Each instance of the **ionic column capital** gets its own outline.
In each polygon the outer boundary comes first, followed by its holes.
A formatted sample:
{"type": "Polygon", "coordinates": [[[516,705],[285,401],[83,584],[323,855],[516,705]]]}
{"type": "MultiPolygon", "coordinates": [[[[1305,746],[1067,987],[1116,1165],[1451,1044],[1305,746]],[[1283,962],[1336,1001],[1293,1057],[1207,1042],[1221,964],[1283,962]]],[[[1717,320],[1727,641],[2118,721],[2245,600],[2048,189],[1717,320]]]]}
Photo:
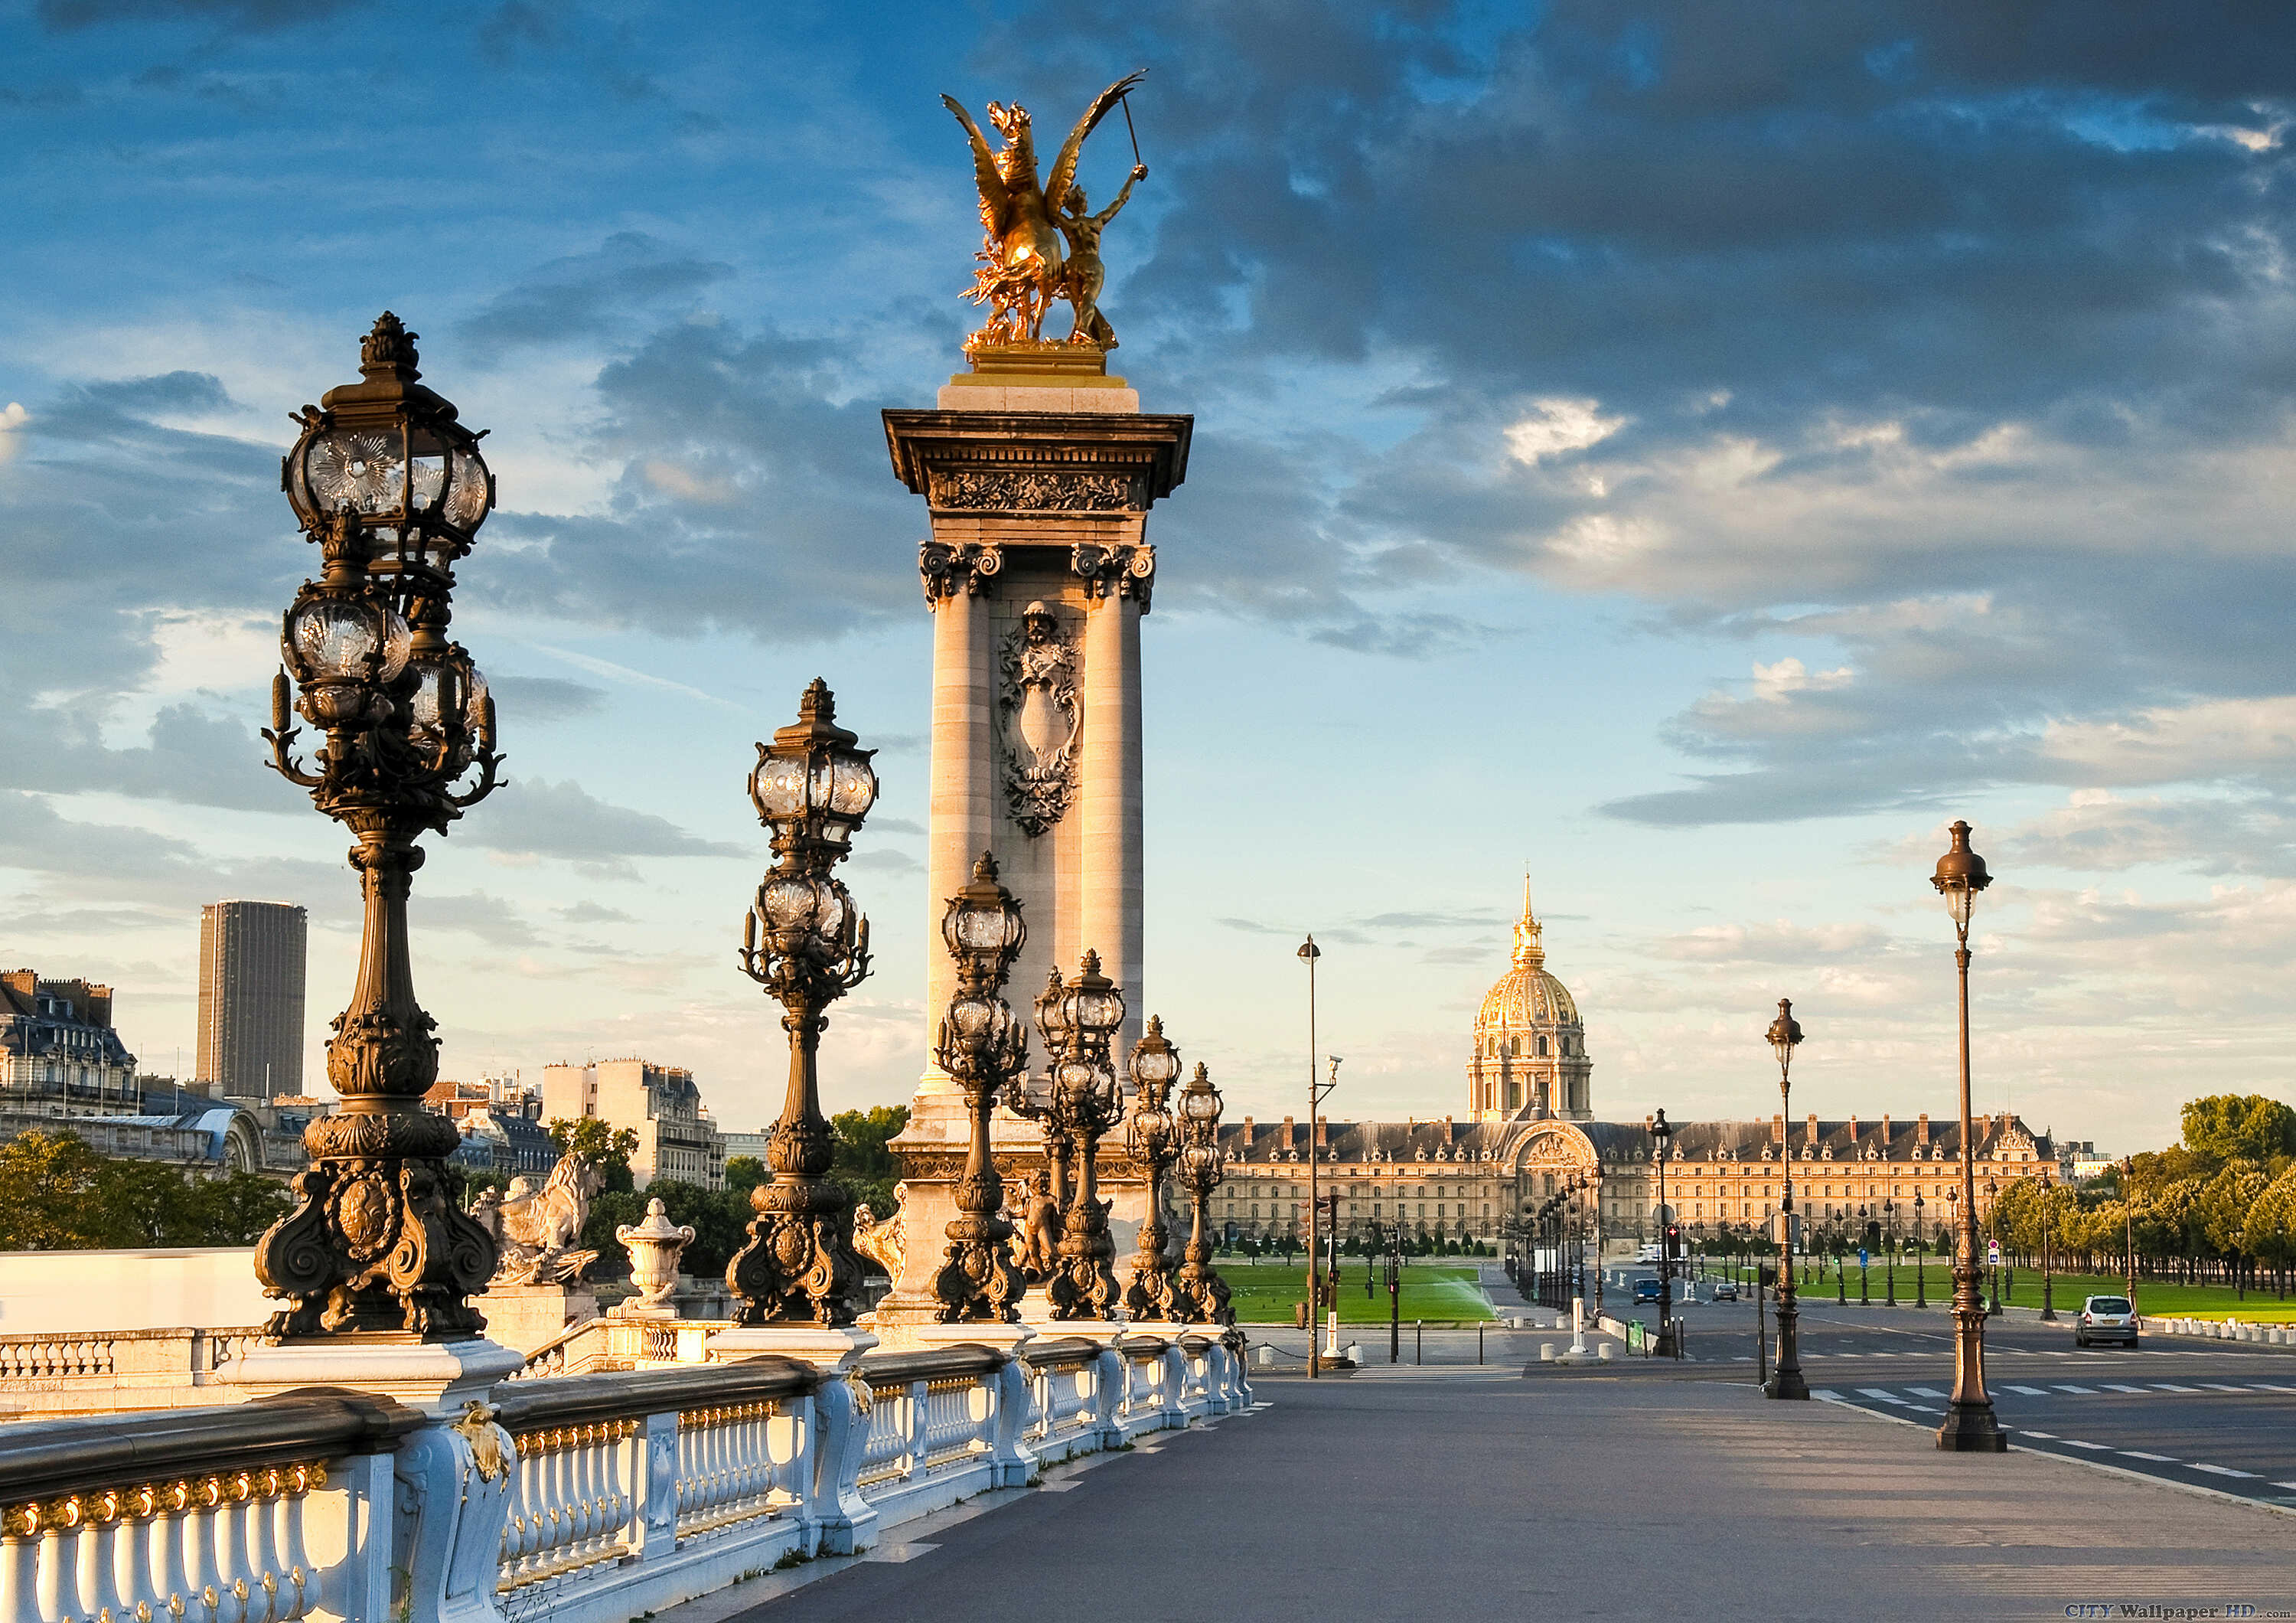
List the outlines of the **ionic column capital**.
{"type": "Polygon", "coordinates": [[[1071,571],[1084,581],[1086,597],[1095,599],[1114,595],[1136,598],[1144,614],[1149,611],[1155,568],[1155,548],[1144,542],[1103,543],[1079,542],[1071,547],[1071,571]]]}
{"type": "Polygon", "coordinates": [[[980,596],[988,579],[1000,572],[1004,563],[1001,550],[994,545],[974,542],[947,542],[929,539],[920,544],[919,566],[926,602],[932,606],[961,591],[969,596],[980,596]]]}

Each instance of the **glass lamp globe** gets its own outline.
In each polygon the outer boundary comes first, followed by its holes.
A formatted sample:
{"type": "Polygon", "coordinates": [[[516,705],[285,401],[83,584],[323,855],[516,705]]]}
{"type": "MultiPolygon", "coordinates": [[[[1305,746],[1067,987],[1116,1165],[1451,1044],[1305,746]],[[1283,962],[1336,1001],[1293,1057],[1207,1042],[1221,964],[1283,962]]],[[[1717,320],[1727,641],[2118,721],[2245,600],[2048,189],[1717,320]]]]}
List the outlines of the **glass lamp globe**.
{"type": "Polygon", "coordinates": [[[392,609],[363,598],[315,597],[304,603],[289,616],[284,651],[289,665],[305,685],[329,685],[365,681],[380,685],[393,680],[405,670],[412,647],[412,632],[404,618],[392,609]]]}

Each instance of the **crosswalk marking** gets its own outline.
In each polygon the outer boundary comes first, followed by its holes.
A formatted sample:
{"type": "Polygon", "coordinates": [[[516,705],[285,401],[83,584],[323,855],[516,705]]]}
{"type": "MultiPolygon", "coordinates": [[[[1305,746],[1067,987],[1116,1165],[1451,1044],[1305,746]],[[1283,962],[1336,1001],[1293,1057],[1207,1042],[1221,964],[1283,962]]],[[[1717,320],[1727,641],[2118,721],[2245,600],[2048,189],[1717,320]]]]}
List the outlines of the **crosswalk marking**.
{"type": "Polygon", "coordinates": [[[1859,1389],[1861,1394],[1885,1402],[1907,1406],[1906,1400],[1883,1389],[1868,1388],[1859,1389]]]}
{"type": "Polygon", "coordinates": [[[2046,1440],[2058,1440],[2054,1435],[2026,1429],[2021,1433],[2030,1438],[2046,1440]]]}
{"type": "Polygon", "coordinates": [[[2112,1452],[2111,1446],[2075,1439],[2066,1439],[2069,1446],[2100,1452],[2112,1452]]]}
{"type": "Polygon", "coordinates": [[[2046,1396],[2049,1395],[2046,1389],[2033,1387],[2018,1385],[2007,1385],[2005,1389],[2021,1395],[2037,1396],[2046,1396]]]}
{"type": "Polygon", "coordinates": [[[1907,1388],[1916,1396],[1930,1398],[1943,1398],[1948,1396],[1947,1393],[1932,1388],[1921,1387],[1907,1388]]]}
{"type": "Polygon", "coordinates": [[[2212,1464],[2196,1462],[2190,1465],[2190,1469],[2226,1477],[2248,1479],[2256,1479],[2259,1474],[2212,1464]]]}
{"type": "Polygon", "coordinates": [[[1820,1388],[1812,1390],[1812,1396],[1821,1400],[1840,1403],[1846,1401],[1841,1393],[1830,1389],[1820,1388]]]}
{"type": "Polygon", "coordinates": [[[2155,1390],[2185,1394],[2196,1394],[2201,1388],[2162,1382],[2151,1383],[2155,1390]]]}
{"type": "Polygon", "coordinates": [[[2278,1488],[2296,1490],[2296,1483],[2287,1482],[2275,1482],[2270,1485],[2278,1488]]]}
{"type": "Polygon", "coordinates": [[[2054,1387],[2057,1391],[2079,1395],[2095,1395],[2095,1388],[2071,1384],[2059,1383],[2054,1387]]]}
{"type": "Polygon", "coordinates": [[[2255,1389],[2284,1394],[2296,1394],[2296,1388],[2260,1382],[2253,1383],[2255,1389]]]}
{"type": "Polygon", "coordinates": [[[2144,1394],[2144,1388],[2136,1386],[2112,1383],[2104,1383],[2104,1389],[2127,1394],[2144,1394]]]}
{"type": "Polygon", "coordinates": [[[2227,1392],[2241,1392],[2245,1389],[2237,1386],[2211,1382],[2202,1382],[2202,1387],[2206,1389],[2227,1392]]]}
{"type": "Polygon", "coordinates": [[[2154,1462],[2177,1462],[2175,1457],[2133,1450],[2121,1450],[2120,1453],[2126,1456],[2154,1462]]]}

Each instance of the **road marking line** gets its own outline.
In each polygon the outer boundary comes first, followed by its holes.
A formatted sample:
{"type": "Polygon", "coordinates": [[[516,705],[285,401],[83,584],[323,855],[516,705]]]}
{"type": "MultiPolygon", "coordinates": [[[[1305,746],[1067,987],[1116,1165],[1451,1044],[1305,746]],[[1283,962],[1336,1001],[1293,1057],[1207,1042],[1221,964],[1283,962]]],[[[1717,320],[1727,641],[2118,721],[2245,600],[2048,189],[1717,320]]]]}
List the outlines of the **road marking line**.
{"type": "Polygon", "coordinates": [[[2062,1392],[2081,1395],[2097,1395],[2095,1388],[2072,1384],[2058,1383],[2054,1389],[2062,1392]]]}
{"type": "Polygon", "coordinates": [[[2285,1394],[2296,1394],[2296,1388],[2259,1382],[2252,1384],[2253,1389],[2285,1394]]]}
{"type": "Polygon", "coordinates": [[[2269,1485],[2278,1488],[2296,1490],[2296,1483],[2284,1482],[2275,1482],[2269,1485]]]}
{"type": "Polygon", "coordinates": [[[2105,1389],[2120,1393],[2142,1395],[2146,1388],[2130,1385],[2112,1383],[2104,1383],[2105,1389]]]}
{"type": "Polygon", "coordinates": [[[2019,1430],[2021,1434],[2032,1438],[2048,1440],[2058,1440],[2054,1434],[2050,1434],[2027,1429],[2004,1429],[2019,1430]]]}
{"type": "Polygon", "coordinates": [[[2127,1456],[2155,1462],[2178,1462],[2175,1457],[2133,1450],[2121,1450],[2120,1453],[2127,1456]]]}
{"type": "Polygon", "coordinates": [[[2153,1389],[2183,1394],[2195,1394],[2201,1388],[2161,1382],[2152,1383],[2153,1389]]]}
{"type": "Polygon", "coordinates": [[[1916,1396],[1931,1398],[1943,1398],[1948,1396],[1947,1393],[1932,1388],[1915,1387],[1908,1389],[1916,1396]]]}
{"type": "Polygon", "coordinates": [[[2210,1382],[2202,1382],[2202,1386],[2206,1389],[2227,1392],[2241,1392],[2246,1389],[2236,1386],[2210,1382]]]}
{"type": "Polygon", "coordinates": [[[2110,1446],[2075,1439],[2065,1439],[2070,1446],[2100,1452],[2112,1452],[2110,1446]]]}
{"type": "Polygon", "coordinates": [[[1868,1388],[1859,1389],[1862,1395],[1882,1401],[1908,1406],[1906,1400],[1883,1389],[1868,1388]]]}
{"type": "Polygon", "coordinates": [[[2256,1479],[2259,1474],[2211,1464],[2194,1462],[2188,1467],[2194,1470],[2226,1477],[2248,1479],[2256,1479]]]}
{"type": "Polygon", "coordinates": [[[1840,1393],[1830,1389],[1813,1389],[1812,1396],[1821,1400],[1838,1403],[1842,1403],[1846,1401],[1840,1393]]]}
{"type": "Polygon", "coordinates": [[[2028,1386],[2015,1385],[2005,1385],[2005,1390],[2026,1396],[2046,1396],[2050,1394],[2046,1389],[2028,1386]]]}

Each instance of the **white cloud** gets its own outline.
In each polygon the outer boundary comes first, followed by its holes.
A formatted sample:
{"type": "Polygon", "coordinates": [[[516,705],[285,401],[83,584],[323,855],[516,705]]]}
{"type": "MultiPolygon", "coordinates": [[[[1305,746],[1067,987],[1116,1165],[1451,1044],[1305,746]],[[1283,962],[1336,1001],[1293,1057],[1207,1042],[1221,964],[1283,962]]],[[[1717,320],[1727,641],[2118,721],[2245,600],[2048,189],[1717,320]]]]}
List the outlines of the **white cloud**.
{"type": "Polygon", "coordinates": [[[2296,695],[2260,698],[2223,699],[2142,710],[2127,721],[2053,723],[2047,728],[2040,748],[2045,758],[2075,768],[2096,781],[2126,785],[2201,779],[2296,763],[2296,695]]]}
{"type": "Polygon", "coordinates": [[[1531,400],[1529,413],[1504,431],[1511,457],[1526,465],[1535,465],[1544,458],[1588,449],[1611,435],[1628,420],[1623,416],[1603,416],[1599,400],[1548,396],[1531,400]]]}
{"type": "Polygon", "coordinates": [[[1808,691],[1824,691],[1848,687],[1853,679],[1853,671],[1847,665],[1816,672],[1809,671],[1800,658],[1789,656],[1767,665],[1755,662],[1752,666],[1755,697],[1771,703],[1784,703],[1792,694],[1808,691]]]}
{"type": "Polygon", "coordinates": [[[16,432],[29,420],[29,415],[20,403],[12,401],[0,410],[0,463],[4,463],[12,457],[21,446],[16,432]]]}

